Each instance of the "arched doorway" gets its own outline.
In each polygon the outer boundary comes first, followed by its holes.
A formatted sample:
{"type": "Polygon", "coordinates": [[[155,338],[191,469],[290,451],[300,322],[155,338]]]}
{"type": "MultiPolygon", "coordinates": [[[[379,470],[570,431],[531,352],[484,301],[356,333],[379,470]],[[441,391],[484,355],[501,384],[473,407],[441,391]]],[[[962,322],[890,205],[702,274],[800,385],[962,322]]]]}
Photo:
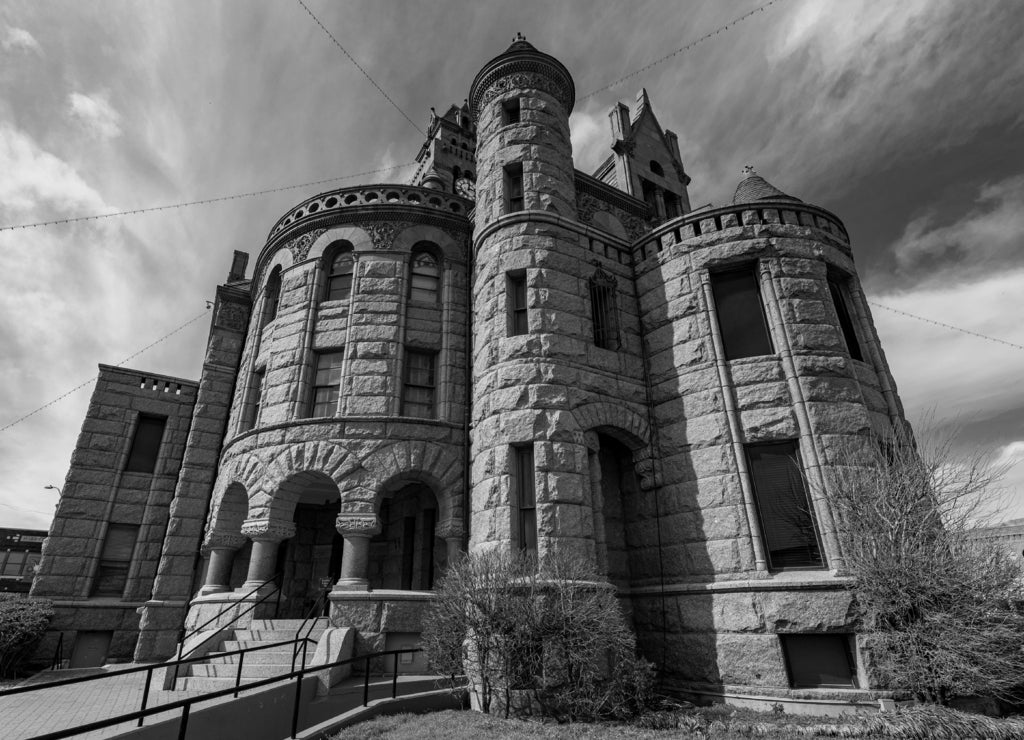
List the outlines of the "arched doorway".
{"type": "Polygon", "coordinates": [[[280,576],[281,599],[278,613],[281,618],[298,618],[307,616],[319,597],[331,588],[340,575],[343,552],[343,539],[336,529],[335,522],[339,509],[340,495],[336,484],[325,474],[305,472],[290,477],[280,488],[281,497],[294,500],[294,512],[295,536],[281,543],[278,552],[277,572],[280,576]]]}
{"type": "Polygon", "coordinates": [[[429,486],[420,482],[410,482],[395,488],[393,492],[384,494],[379,509],[381,532],[370,541],[368,577],[371,590],[430,590],[446,561],[446,542],[436,537],[435,531],[438,518],[438,505],[436,496],[429,486]]]}
{"type": "Polygon", "coordinates": [[[629,587],[632,578],[631,555],[638,543],[636,534],[632,531],[640,517],[639,506],[639,485],[632,461],[632,453],[625,445],[609,435],[598,433],[599,449],[592,455],[591,464],[592,478],[598,478],[594,487],[595,523],[598,566],[606,575],[610,583],[621,589],[629,587]]]}

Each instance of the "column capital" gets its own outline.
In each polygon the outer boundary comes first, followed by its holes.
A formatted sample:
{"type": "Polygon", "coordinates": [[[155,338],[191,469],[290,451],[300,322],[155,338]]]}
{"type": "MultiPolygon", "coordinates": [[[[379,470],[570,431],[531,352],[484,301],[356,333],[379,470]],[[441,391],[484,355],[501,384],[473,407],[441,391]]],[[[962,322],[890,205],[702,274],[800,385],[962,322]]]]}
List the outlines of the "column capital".
{"type": "Polygon", "coordinates": [[[337,516],[335,523],[337,531],[342,535],[348,537],[373,537],[381,532],[381,524],[379,518],[374,514],[342,513],[337,516]]]}
{"type": "Polygon", "coordinates": [[[444,540],[455,539],[462,539],[464,531],[463,523],[459,520],[455,519],[451,519],[439,523],[435,528],[435,536],[444,540]]]}
{"type": "Polygon", "coordinates": [[[295,523],[269,520],[245,520],[241,527],[241,534],[253,541],[267,541],[278,542],[293,537],[295,533],[295,523]]]}
{"type": "Polygon", "coordinates": [[[223,549],[238,550],[245,544],[247,537],[240,533],[222,532],[208,532],[203,543],[203,551],[209,551],[215,549],[223,549]]]}

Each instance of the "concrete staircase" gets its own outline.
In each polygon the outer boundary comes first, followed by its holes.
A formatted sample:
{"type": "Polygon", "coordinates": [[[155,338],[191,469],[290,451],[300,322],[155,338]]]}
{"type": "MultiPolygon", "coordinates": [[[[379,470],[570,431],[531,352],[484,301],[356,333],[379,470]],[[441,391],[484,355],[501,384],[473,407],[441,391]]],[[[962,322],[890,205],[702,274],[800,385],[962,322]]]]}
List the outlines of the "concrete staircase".
{"type": "MultiPolygon", "coordinates": [[[[234,630],[231,636],[222,640],[220,645],[210,651],[205,661],[193,663],[181,669],[176,689],[182,691],[195,691],[210,692],[234,687],[240,655],[219,656],[217,653],[261,646],[294,639],[304,621],[297,619],[254,619],[247,628],[234,630]]],[[[288,673],[292,670],[292,657],[294,649],[292,644],[245,653],[242,665],[241,684],[288,673]]],[[[327,618],[318,618],[313,624],[308,637],[316,643],[328,625],[327,618]]],[[[306,649],[306,666],[310,664],[316,651],[316,645],[310,642],[306,649]]],[[[294,663],[296,671],[302,664],[301,650],[294,663]]]]}

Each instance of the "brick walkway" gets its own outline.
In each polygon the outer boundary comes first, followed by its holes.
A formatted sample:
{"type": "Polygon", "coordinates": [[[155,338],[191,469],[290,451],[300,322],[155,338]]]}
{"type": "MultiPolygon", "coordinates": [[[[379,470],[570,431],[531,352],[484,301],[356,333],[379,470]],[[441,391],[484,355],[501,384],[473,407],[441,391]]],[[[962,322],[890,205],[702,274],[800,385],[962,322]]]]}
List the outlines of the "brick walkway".
{"type": "MultiPolygon", "coordinates": [[[[0,696],[0,736],[6,740],[20,740],[140,710],[146,675],[144,671],[124,676],[106,678],[80,684],[46,689],[9,696],[0,696]]],[[[114,673],[134,666],[123,664],[108,671],[97,669],[45,671],[22,683],[42,683],[81,676],[107,672],[114,673]]],[[[197,692],[151,690],[147,707],[159,706],[203,693],[197,692]]],[[[84,740],[94,740],[111,737],[134,727],[137,723],[131,722],[75,736],[84,740]]],[[[161,721],[182,712],[178,709],[146,719],[147,723],[161,721]]],[[[196,709],[230,699],[230,697],[197,704],[196,709]]]]}

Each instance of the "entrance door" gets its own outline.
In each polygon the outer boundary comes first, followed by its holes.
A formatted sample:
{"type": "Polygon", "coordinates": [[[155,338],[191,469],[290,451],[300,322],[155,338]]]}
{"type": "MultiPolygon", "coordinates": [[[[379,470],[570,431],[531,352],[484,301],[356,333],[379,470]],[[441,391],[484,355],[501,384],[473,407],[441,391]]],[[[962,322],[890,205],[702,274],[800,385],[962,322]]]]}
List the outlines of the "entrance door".
{"type": "Polygon", "coordinates": [[[86,668],[103,666],[106,660],[112,638],[112,631],[81,631],[77,633],[69,666],[71,668],[86,668]]]}

